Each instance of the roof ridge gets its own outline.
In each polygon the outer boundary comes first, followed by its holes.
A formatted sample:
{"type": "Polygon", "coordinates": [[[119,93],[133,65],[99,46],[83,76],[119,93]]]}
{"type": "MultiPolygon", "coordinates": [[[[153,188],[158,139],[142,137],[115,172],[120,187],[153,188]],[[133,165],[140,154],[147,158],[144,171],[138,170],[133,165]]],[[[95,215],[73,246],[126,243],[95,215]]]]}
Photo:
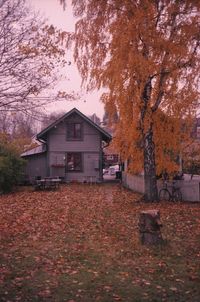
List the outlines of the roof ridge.
{"type": "Polygon", "coordinates": [[[109,139],[111,140],[112,138],[112,136],[106,131],[101,127],[95,123],[89,118],[81,112],[76,108],[75,107],[69,111],[61,117],[54,122],[52,123],[44,129],[38,133],[36,137],[37,137],[38,141],[44,135],[51,129],[63,120],[69,116],[73,113],[75,112],[84,119],[88,122],[98,130],[102,133],[109,139]]]}

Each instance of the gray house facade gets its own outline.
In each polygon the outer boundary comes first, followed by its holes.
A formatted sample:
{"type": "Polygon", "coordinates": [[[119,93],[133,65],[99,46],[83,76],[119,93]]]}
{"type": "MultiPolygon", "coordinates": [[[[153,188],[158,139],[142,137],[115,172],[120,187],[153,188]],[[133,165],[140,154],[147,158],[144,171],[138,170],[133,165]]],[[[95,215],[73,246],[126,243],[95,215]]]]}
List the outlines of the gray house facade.
{"type": "Polygon", "coordinates": [[[37,177],[60,177],[65,181],[76,181],[80,182],[95,181],[102,181],[103,177],[103,145],[108,144],[112,139],[111,135],[92,121],[78,110],[74,108],[52,124],[37,134],[37,140],[42,144],[39,146],[20,155],[27,160],[27,163],[25,173],[27,178],[32,181],[37,177]]]}

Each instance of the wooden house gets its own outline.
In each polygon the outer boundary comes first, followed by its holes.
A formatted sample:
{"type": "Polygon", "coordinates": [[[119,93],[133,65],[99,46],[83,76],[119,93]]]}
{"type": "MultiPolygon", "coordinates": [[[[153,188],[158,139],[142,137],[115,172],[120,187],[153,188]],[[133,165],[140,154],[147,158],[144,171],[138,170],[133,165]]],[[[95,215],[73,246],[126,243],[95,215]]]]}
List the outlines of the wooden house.
{"type": "Polygon", "coordinates": [[[80,182],[91,181],[101,181],[103,178],[103,144],[108,144],[111,140],[111,135],[92,121],[78,110],[74,108],[49,126],[37,134],[37,140],[42,144],[39,146],[20,155],[27,160],[25,175],[32,181],[37,177],[54,177],[59,176],[65,181],[76,181],[80,182]]]}

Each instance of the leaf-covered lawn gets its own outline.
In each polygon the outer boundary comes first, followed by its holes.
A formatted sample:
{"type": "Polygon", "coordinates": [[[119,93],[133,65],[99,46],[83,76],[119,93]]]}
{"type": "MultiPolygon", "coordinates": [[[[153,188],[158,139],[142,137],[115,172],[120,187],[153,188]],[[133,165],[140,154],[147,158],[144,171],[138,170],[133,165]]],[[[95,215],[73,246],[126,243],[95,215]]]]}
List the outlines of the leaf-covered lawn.
{"type": "Polygon", "coordinates": [[[140,196],[117,185],[81,185],[76,184],[63,186],[56,192],[34,192],[30,189],[0,197],[0,301],[70,301],[82,302],[99,301],[132,301],[179,301],[200,301],[200,204],[193,204],[153,203],[148,205],[140,201],[140,196]],[[159,209],[163,226],[162,232],[166,242],[163,246],[149,247],[142,246],[139,241],[137,224],[140,211],[148,209],[159,209]]]}

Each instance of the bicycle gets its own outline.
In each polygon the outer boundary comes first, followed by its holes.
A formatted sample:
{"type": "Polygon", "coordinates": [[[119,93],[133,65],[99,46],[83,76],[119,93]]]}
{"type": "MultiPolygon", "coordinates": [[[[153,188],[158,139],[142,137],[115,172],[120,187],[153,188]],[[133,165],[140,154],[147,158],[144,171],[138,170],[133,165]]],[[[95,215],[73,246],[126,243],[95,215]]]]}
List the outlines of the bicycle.
{"type": "Polygon", "coordinates": [[[167,201],[171,201],[175,202],[180,201],[181,203],[182,199],[182,194],[179,187],[175,186],[176,185],[176,181],[172,181],[172,189],[170,193],[170,190],[168,188],[168,184],[166,180],[163,183],[163,187],[159,192],[159,200],[167,201]]]}

